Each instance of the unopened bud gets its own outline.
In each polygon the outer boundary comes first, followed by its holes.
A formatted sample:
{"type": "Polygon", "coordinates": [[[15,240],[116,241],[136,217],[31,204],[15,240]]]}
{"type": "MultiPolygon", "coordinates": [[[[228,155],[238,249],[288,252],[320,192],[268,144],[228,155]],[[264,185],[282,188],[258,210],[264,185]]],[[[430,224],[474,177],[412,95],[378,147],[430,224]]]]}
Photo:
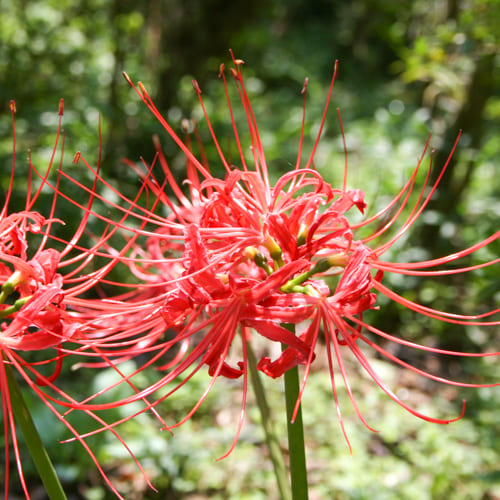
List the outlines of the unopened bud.
{"type": "Polygon", "coordinates": [[[15,270],[11,275],[2,285],[1,288],[2,293],[8,296],[13,293],[16,287],[25,279],[26,279],[26,275],[19,270],[15,270]]]}
{"type": "Polygon", "coordinates": [[[267,274],[271,274],[274,270],[268,264],[266,256],[262,253],[258,251],[256,247],[246,247],[244,251],[244,255],[249,259],[255,262],[257,266],[265,270],[267,274]]]}
{"type": "Polygon", "coordinates": [[[345,252],[341,252],[336,254],[331,255],[324,259],[324,260],[328,262],[330,268],[331,267],[346,267],[349,261],[349,256],[345,252]]]}
{"type": "Polygon", "coordinates": [[[10,107],[11,113],[14,114],[15,114],[17,110],[16,109],[16,104],[14,100],[11,100],[9,105],[10,107]]]}

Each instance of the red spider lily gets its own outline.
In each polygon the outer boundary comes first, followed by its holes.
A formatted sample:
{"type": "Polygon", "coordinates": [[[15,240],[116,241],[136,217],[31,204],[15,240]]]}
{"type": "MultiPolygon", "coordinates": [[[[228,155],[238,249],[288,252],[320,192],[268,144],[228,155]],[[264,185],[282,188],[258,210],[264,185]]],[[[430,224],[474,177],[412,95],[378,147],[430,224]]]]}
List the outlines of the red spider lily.
{"type": "MultiPolygon", "coordinates": [[[[490,319],[498,310],[472,316],[447,313],[412,302],[390,290],[382,281],[386,273],[431,276],[462,273],[498,263],[500,258],[474,266],[449,269],[440,268],[478,251],[500,236],[500,232],[467,249],[439,259],[401,264],[380,259],[411,228],[430,200],[449,162],[433,185],[428,186],[430,168],[415,200],[415,185],[428,145],[405,186],[383,210],[355,225],[348,220],[351,208],[364,212],[366,205],[361,190],[347,190],[347,161],[341,188],[331,187],[314,168],[314,156],[321,135],[337,71],[336,65],[318,135],[306,164],[301,166],[304,124],[300,135],[296,167],[271,186],[264,150],[241,71],[242,61],[233,58],[234,68],[230,69],[247,121],[253,165],[249,165],[235,121],[223,65],[220,71],[225,90],[240,166],[234,166],[226,159],[205,110],[198,83],[193,84],[205,114],[206,123],[226,173],[225,180],[212,177],[205,156],[195,157],[189,140],[182,140],[156,108],[142,83],[135,86],[128,76],[124,76],[187,158],[187,196],[177,183],[159,146],[157,157],[166,180],[160,182],[152,173],[153,164],[143,176],[143,186],[155,199],[147,208],[113,190],[125,205],[135,209],[129,216],[145,224],[138,230],[124,223],[121,228],[145,239],[143,246],[135,239],[133,253],[123,260],[143,282],[136,291],[113,303],[111,312],[100,317],[102,355],[118,360],[149,353],[151,357],[121,383],[129,383],[137,373],[159,361],[175,347],[182,346],[172,359],[161,367],[169,371],[153,385],[114,404],[123,405],[174,384],[156,401],[155,405],[179,389],[206,364],[213,379],[193,409],[175,427],[186,421],[198,409],[218,376],[233,378],[243,376],[242,412],[232,451],[243,421],[247,387],[247,344],[256,336],[288,346],[275,361],[262,356],[257,369],[274,378],[295,366],[304,364],[303,388],[319,346],[317,342],[321,329],[324,333],[335,402],[343,430],[342,418],[333,381],[337,369],[360,419],[370,428],[357,408],[348,379],[342,351],[348,349],[376,384],[402,407],[422,419],[444,424],[457,419],[432,419],[405,404],[391,391],[370,364],[359,344],[364,343],[390,360],[431,379],[458,386],[481,386],[451,381],[417,369],[380,347],[371,337],[375,336],[428,352],[460,356],[492,356],[500,353],[461,353],[419,345],[397,338],[364,322],[364,312],[377,308],[378,292],[418,313],[446,322],[486,326],[500,324],[500,320],[490,319]],[[356,236],[374,223],[382,224],[367,237],[356,236]],[[170,215],[157,215],[155,208],[162,203],[170,215]],[[175,333],[174,338],[162,340],[166,327],[175,333]],[[296,325],[301,333],[293,334],[285,325],[296,325]],[[238,356],[236,337],[242,341],[238,356]],[[170,198],[165,191],[168,185],[172,191],[170,198]]],[[[84,404],[94,411],[105,408],[90,398],[84,404]]],[[[304,117],[307,85],[304,85],[304,117]]]]}
{"type": "Polygon", "coordinates": [[[9,387],[7,370],[14,369],[23,381],[67,428],[89,453],[107,483],[117,496],[121,497],[106,475],[89,446],[60,410],[78,406],[101,427],[110,430],[125,447],[142,470],[132,452],[117,432],[93,411],[82,408],[80,403],[56,385],[64,358],[72,354],[82,355],[88,351],[95,357],[98,349],[93,339],[88,337],[90,316],[77,312],[86,304],[94,304],[97,300],[81,298],[83,294],[96,285],[118,262],[117,256],[128,251],[133,239],[121,251],[111,254],[99,248],[104,247],[114,231],[107,228],[98,238],[94,235],[92,247],[82,247],[80,241],[92,211],[93,196],[91,191],[80,222],[69,242],[57,237],[53,229],[55,225],[63,225],[63,221],[54,217],[59,196],[60,170],[54,190],[50,214],[46,217],[35,210],[35,205],[48,181],[60,136],[63,105],[61,100],[59,112],[60,117],[54,149],[46,174],[41,177],[40,187],[35,190],[32,176],[39,173],[30,162],[24,210],[9,213],[9,204],[15,183],[15,103],[11,103],[14,135],[13,146],[13,160],[10,179],[3,206],[0,211],[0,351],[0,385],[5,443],[5,499],[9,498],[9,443],[11,443],[24,494],[29,498],[29,491],[24,477],[15,424],[11,391],[9,387]],[[93,264],[97,257],[106,258],[105,264],[100,266],[93,264]],[[55,368],[52,374],[47,374],[46,368],[53,364],[55,368]]]}

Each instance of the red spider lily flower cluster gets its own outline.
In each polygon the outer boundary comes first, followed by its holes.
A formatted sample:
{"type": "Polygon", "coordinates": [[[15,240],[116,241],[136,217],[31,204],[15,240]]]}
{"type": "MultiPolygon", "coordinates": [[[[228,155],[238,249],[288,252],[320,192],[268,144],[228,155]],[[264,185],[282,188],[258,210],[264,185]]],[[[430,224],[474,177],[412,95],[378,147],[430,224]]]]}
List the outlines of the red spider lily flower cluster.
{"type": "MultiPolygon", "coordinates": [[[[407,182],[386,207],[360,223],[350,223],[349,211],[366,211],[363,191],[347,188],[347,161],[342,186],[337,189],[326,182],[314,167],[314,156],[324,125],[337,70],[336,64],[318,136],[307,161],[302,165],[303,124],[295,167],[271,185],[262,141],[241,71],[243,61],[233,58],[234,67],[229,69],[247,120],[250,160],[235,120],[224,65],[219,74],[225,88],[239,164],[235,165],[226,158],[210,123],[197,81],[193,82],[210,133],[226,176],[222,179],[212,176],[202,146],[198,160],[188,135],[183,141],[155,106],[142,82],[135,85],[125,73],[126,79],[186,157],[186,193],[176,181],[158,142],[156,160],[142,172],[132,161],[127,163],[143,177],[142,189],[148,192],[148,206],[140,205],[115,191],[122,203],[134,208],[134,215],[143,226],[138,230],[125,224],[121,227],[137,236],[127,264],[142,284],[122,301],[115,301],[112,314],[103,316],[102,349],[106,352],[106,336],[113,338],[108,355],[127,360],[141,353],[141,366],[129,377],[158,362],[166,372],[156,383],[115,404],[126,404],[139,397],[153,396],[156,405],[180,388],[205,365],[213,378],[198,402],[186,416],[168,429],[181,425],[196,412],[218,377],[243,378],[242,411],[233,448],[242,425],[247,393],[248,347],[256,337],[287,346],[275,360],[263,355],[256,368],[274,379],[297,365],[304,365],[301,395],[319,348],[319,334],[324,335],[335,403],[344,435],[342,417],[333,380],[338,370],[359,418],[370,428],[357,408],[349,383],[342,350],[349,349],[378,387],[407,411],[427,421],[445,424],[460,418],[440,419],[424,415],[407,405],[385,384],[360,347],[363,343],[389,360],[431,379],[458,386],[480,386],[445,379],[409,365],[378,344],[376,337],[427,352],[458,356],[491,356],[499,353],[463,353],[419,345],[375,328],[363,320],[365,311],[377,308],[377,297],[380,293],[421,315],[449,323],[485,326],[500,324],[494,316],[498,309],[474,316],[454,314],[421,305],[397,294],[383,283],[385,273],[433,277],[463,273],[498,263],[499,258],[479,265],[450,269],[443,266],[461,260],[499,238],[500,232],[469,248],[438,259],[407,263],[391,262],[381,258],[415,223],[437,188],[450,160],[443,166],[436,182],[429,186],[431,161],[422,185],[415,194],[415,186],[429,143],[407,182]],[[156,163],[160,164],[163,180],[152,174],[156,163]],[[376,227],[369,236],[365,236],[369,227],[376,227]],[[116,339],[123,341],[123,348],[119,349],[116,339]],[[168,215],[158,214],[160,206],[168,215]],[[164,331],[173,333],[165,338],[164,331]]],[[[305,115],[306,81],[303,90],[305,115]]],[[[91,408],[100,409],[101,405],[89,403],[91,408]]]]}
{"type": "MultiPolygon", "coordinates": [[[[398,398],[375,370],[360,345],[368,346],[389,360],[433,380],[459,386],[480,386],[445,379],[411,366],[378,344],[377,338],[424,351],[455,356],[492,356],[500,353],[460,353],[416,344],[375,328],[364,320],[365,311],[377,309],[379,293],[421,315],[454,324],[499,325],[495,310],[473,316],[445,312],[424,306],[397,294],[384,283],[386,273],[434,277],[467,272],[499,263],[500,258],[472,266],[446,268],[500,238],[500,231],[481,242],[459,252],[433,260],[401,263],[384,260],[383,256],[415,223],[437,188],[447,165],[443,166],[437,181],[429,186],[430,162],[422,187],[415,189],[428,144],[406,184],[386,207],[361,222],[351,223],[351,211],[364,213],[367,207],[362,190],[347,188],[347,161],[341,187],[332,187],[314,167],[314,157],[325,122],[337,70],[336,65],[318,134],[307,161],[302,161],[307,79],[303,89],[304,109],[296,166],[271,185],[263,144],[242,74],[242,61],[234,58],[230,73],[247,120],[248,151],[235,119],[224,65],[220,69],[238,156],[236,165],[227,159],[213,130],[197,82],[193,83],[224,172],[223,180],[212,175],[201,146],[197,158],[189,135],[181,139],[155,106],[142,83],[135,85],[126,74],[126,79],[186,157],[186,182],[178,185],[156,137],[157,154],[151,165],[126,162],[143,180],[133,200],[122,193],[78,152],[74,161],[89,170],[95,182],[89,188],[61,169],[54,184],[35,170],[45,188],[81,209],[84,217],[74,237],[60,251],[50,249],[51,227],[58,222],[55,206],[47,219],[32,210],[36,196],[27,195],[26,210],[8,216],[6,202],[0,218],[0,276],[3,283],[0,312],[5,321],[0,342],[5,362],[13,364],[25,380],[52,409],[55,402],[72,411],[85,411],[100,424],[98,429],[84,436],[70,429],[82,445],[86,436],[106,429],[116,434],[114,423],[100,421],[97,412],[139,401],[156,414],[158,405],[205,367],[213,378],[195,406],[182,420],[165,428],[170,429],[182,424],[196,412],[218,377],[243,378],[242,411],[231,453],[242,427],[246,401],[249,360],[248,349],[257,338],[271,347],[278,342],[287,347],[277,357],[261,356],[256,369],[275,379],[298,365],[303,367],[302,393],[319,349],[326,349],[334,399],[342,429],[345,434],[333,376],[339,372],[355,410],[367,428],[351,390],[342,351],[349,350],[378,387],[409,412],[430,422],[445,423],[461,418],[439,419],[423,415],[398,398]],[[109,387],[78,402],[55,388],[54,377],[38,377],[59,396],[56,402],[32,379],[37,369],[24,363],[17,350],[59,349],[58,362],[68,354],[79,355],[79,367],[112,367],[122,378],[109,387]],[[86,248],[79,241],[90,215],[106,224],[106,229],[86,248]],[[122,288],[121,292],[95,299],[85,299],[82,294],[100,283],[122,288]],[[60,190],[59,180],[64,178],[85,193],[89,203],[82,205],[60,190]],[[147,387],[136,387],[135,375],[153,367],[162,369],[158,381],[147,387]],[[130,388],[129,397],[102,403],[98,398],[122,384],[130,388]],[[127,266],[131,278],[116,284],[107,274],[117,264],[127,266]],[[26,234],[39,231],[43,242],[28,259],[26,234]],[[136,371],[123,376],[119,363],[141,356],[136,371]],[[107,259],[105,265],[89,273],[83,270],[96,256],[107,259]],[[94,199],[106,205],[113,216],[91,209],[94,199]],[[124,239],[121,247],[114,246],[111,239],[119,234],[124,239]],[[100,194],[100,186],[112,193],[111,197],[100,194]],[[326,341],[325,347],[317,341],[322,334],[326,341]],[[62,273],[68,263],[73,271],[62,273]]],[[[5,376],[1,380],[4,414],[10,414],[5,376]]]]}

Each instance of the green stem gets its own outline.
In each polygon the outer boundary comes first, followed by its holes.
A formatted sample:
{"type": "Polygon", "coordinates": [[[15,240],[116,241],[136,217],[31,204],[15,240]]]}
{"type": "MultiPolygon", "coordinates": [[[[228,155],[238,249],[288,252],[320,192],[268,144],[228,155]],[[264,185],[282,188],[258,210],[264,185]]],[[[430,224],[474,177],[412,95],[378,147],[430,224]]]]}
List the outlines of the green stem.
{"type": "Polygon", "coordinates": [[[64,492],[51,461],[38,433],[30,413],[27,407],[19,386],[15,378],[10,364],[4,362],[4,368],[6,373],[8,384],[11,405],[16,425],[18,425],[22,432],[32,458],[46,489],[48,497],[52,500],[66,500],[67,498],[64,492]]]}
{"type": "MultiPolygon", "coordinates": [[[[292,423],[292,419],[295,407],[299,395],[300,385],[298,366],[285,372],[284,377],[287,420],[288,438],[290,462],[290,470],[292,493],[293,500],[308,500],[308,486],[304,436],[301,406],[299,406],[295,420],[292,423]]],[[[283,325],[293,331],[294,331],[294,325],[283,325]]],[[[288,346],[282,345],[282,351],[288,346]]]]}
{"type": "Polygon", "coordinates": [[[269,453],[274,468],[281,500],[293,500],[292,493],[289,482],[288,475],[283,455],[274,426],[269,406],[266,397],[264,388],[257,369],[257,364],[255,356],[250,346],[247,342],[247,349],[248,365],[252,384],[261,416],[262,424],[269,453]]]}
{"type": "MultiPolygon", "coordinates": [[[[0,319],[4,318],[20,310],[23,306],[31,297],[32,296],[27,296],[29,297],[23,297],[22,299],[18,299],[14,304],[0,311],[0,319]]],[[[0,304],[4,303],[2,302],[4,301],[0,300],[0,304]]],[[[0,298],[1,300],[1,295],[0,298]]]]}
{"type": "Polygon", "coordinates": [[[344,253],[337,253],[318,261],[307,271],[289,280],[286,284],[281,287],[281,291],[288,293],[292,292],[308,294],[311,289],[308,285],[304,286],[301,286],[303,282],[316,274],[324,273],[325,272],[332,267],[346,267],[348,256],[344,253]]]}

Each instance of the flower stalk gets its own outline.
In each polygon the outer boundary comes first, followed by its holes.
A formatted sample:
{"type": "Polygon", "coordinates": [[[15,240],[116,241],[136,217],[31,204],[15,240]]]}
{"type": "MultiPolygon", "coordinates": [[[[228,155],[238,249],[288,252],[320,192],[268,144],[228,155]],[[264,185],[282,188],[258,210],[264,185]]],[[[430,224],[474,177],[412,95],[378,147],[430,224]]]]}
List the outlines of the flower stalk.
{"type": "Polygon", "coordinates": [[[8,383],[11,408],[16,423],[22,432],[29,451],[50,500],[66,500],[67,498],[56,472],[38,432],[25,401],[20,388],[13,374],[10,364],[4,362],[3,365],[8,383]]]}
{"type": "Polygon", "coordinates": [[[262,383],[257,367],[257,360],[249,342],[247,342],[247,351],[249,372],[256,399],[257,405],[260,411],[262,427],[264,431],[267,446],[270,458],[273,465],[274,471],[281,500],[293,500],[292,492],[290,486],[286,467],[282,451],[272,418],[270,408],[266,398],[265,389],[262,383]]]}
{"type": "MultiPolygon", "coordinates": [[[[308,500],[308,485],[304,435],[301,405],[300,403],[296,409],[300,391],[300,386],[298,365],[284,373],[284,379],[287,425],[290,466],[289,464],[293,500],[308,500]]],[[[289,330],[294,331],[295,329],[293,325],[286,325],[289,330]]],[[[283,351],[288,347],[283,344],[282,349],[283,351]]]]}

